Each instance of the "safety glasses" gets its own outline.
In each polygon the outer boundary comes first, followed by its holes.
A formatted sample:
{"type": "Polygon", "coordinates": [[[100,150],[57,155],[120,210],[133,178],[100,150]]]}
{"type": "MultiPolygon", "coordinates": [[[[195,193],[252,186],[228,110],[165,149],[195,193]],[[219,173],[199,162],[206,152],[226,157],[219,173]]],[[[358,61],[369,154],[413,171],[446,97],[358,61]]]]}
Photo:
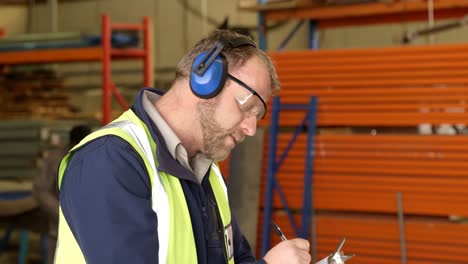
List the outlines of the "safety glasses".
{"type": "Polygon", "coordinates": [[[227,76],[232,80],[250,92],[250,94],[245,96],[234,96],[238,103],[242,111],[250,115],[255,116],[257,120],[263,119],[265,117],[267,108],[265,101],[261,97],[255,90],[237,78],[228,73],[227,76]]]}

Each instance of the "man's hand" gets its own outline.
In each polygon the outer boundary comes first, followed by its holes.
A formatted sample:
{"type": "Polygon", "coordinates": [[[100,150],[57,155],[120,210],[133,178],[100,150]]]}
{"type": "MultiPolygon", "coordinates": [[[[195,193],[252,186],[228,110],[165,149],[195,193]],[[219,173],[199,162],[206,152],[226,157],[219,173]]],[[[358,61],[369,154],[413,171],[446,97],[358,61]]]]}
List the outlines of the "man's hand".
{"type": "Polygon", "coordinates": [[[311,261],[311,256],[309,250],[310,245],[308,240],[297,238],[294,239],[283,241],[268,251],[264,258],[267,264],[309,264],[311,261]]]}

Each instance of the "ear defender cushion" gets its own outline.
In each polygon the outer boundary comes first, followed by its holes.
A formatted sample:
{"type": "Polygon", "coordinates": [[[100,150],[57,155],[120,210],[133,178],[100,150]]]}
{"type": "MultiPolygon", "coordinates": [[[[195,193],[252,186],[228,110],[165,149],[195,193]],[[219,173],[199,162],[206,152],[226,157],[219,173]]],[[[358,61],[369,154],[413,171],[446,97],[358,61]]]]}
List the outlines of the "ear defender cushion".
{"type": "Polygon", "coordinates": [[[193,93],[199,97],[206,99],[211,98],[215,96],[220,92],[224,85],[227,75],[227,64],[225,59],[222,54],[217,55],[215,59],[208,68],[201,76],[195,73],[195,69],[207,55],[207,52],[203,52],[195,59],[192,65],[191,73],[190,78],[190,86],[193,93]]]}

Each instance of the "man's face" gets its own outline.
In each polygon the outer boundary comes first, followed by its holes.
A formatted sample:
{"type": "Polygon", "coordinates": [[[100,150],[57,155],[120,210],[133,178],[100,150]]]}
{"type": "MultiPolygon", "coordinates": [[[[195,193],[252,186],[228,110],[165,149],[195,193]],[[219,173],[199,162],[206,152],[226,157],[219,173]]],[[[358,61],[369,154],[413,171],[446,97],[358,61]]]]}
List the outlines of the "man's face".
{"type": "Polygon", "coordinates": [[[216,97],[212,99],[200,102],[198,106],[199,117],[201,125],[203,140],[203,147],[202,151],[207,157],[217,161],[224,160],[230,153],[235,146],[243,141],[246,136],[253,136],[256,132],[257,120],[261,118],[266,110],[262,100],[266,102],[271,95],[271,88],[269,74],[265,65],[258,57],[252,57],[243,66],[228,73],[233,77],[228,79],[225,86],[220,94],[216,97]],[[232,78],[237,79],[244,83],[248,88],[238,82],[232,80],[232,78]],[[249,88],[258,94],[254,94],[249,88]]]}

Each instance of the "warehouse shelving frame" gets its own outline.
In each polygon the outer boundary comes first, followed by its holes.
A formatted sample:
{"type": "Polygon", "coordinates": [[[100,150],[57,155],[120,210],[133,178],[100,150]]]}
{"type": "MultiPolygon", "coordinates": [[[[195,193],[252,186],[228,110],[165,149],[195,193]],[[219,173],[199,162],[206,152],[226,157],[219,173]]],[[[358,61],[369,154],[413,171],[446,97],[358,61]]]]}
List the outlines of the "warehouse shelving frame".
{"type": "MultiPolygon", "coordinates": [[[[102,124],[105,125],[111,121],[111,102],[113,94],[123,109],[128,109],[128,106],[120,93],[117,89],[111,78],[111,64],[113,60],[132,60],[137,59],[143,61],[143,85],[148,87],[152,85],[153,77],[151,51],[151,23],[149,17],[143,17],[141,24],[123,24],[111,23],[110,16],[104,13],[101,17],[101,45],[97,47],[67,48],[59,49],[47,49],[18,51],[0,52],[0,72],[10,65],[61,63],[70,63],[100,61],[102,69],[101,73],[102,85],[102,124]],[[133,48],[117,49],[112,47],[111,38],[113,30],[141,31],[143,36],[142,48],[133,48]]],[[[28,248],[28,234],[27,230],[22,229],[20,233],[20,253],[18,259],[18,263],[26,263],[26,259],[28,248]]],[[[30,191],[21,191],[2,194],[7,199],[11,199],[15,197],[20,198],[31,195],[30,191]]],[[[8,241],[13,228],[10,225],[0,240],[0,247],[5,246],[8,241]]],[[[47,256],[46,237],[41,237],[41,249],[43,256],[47,256]]],[[[45,264],[48,258],[44,258],[45,264]]]]}
{"type": "MultiPolygon", "coordinates": [[[[428,15],[427,9],[428,5],[426,0],[405,1],[395,0],[389,2],[381,1],[373,3],[322,6],[299,6],[295,8],[276,8],[268,9],[267,0],[258,0],[259,6],[264,8],[258,8],[258,26],[259,46],[266,51],[267,47],[267,30],[266,21],[280,21],[293,20],[308,21],[309,25],[309,48],[318,48],[317,31],[320,28],[334,28],[338,27],[368,25],[391,23],[413,22],[426,20],[428,15]]],[[[434,19],[460,18],[468,13],[468,1],[462,0],[435,0],[433,4],[434,14],[434,19]]],[[[292,32],[298,31],[293,29],[292,32]]]]}
{"type": "Polygon", "coordinates": [[[101,75],[102,83],[102,125],[106,124],[111,121],[111,103],[112,95],[114,95],[120,105],[126,110],[128,106],[111,79],[111,62],[114,60],[143,60],[143,85],[148,87],[152,86],[153,78],[151,50],[151,44],[150,29],[151,23],[149,17],[143,17],[142,24],[112,24],[109,15],[103,14],[101,18],[102,23],[101,28],[101,45],[96,47],[49,49],[3,52],[0,52],[0,67],[10,65],[33,64],[62,63],[85,62],[100,61],[102,69],[101,75]],[[127,30],[142,31],[143,39],[143,44],[141,48],[133,48],[117,49],[112,47],[111,40],[112,30],[127,30]]]}
{"type": "MultiPolygon", "coordinates": [[[[267,21],[283,21],[293,19],[299,20],[290,32],[281,43],[277,50],[282,51],[289,41],[305,22],[308,21],[309,35],[308,45],[310,49],[319,49],[317,33],[319,28],[331,28],[335,27],[408,22],[413,22],[428,19],[427,2],[423,0],[410,2],[397,1],[390,3],[379,2],[375,3],[353,4],[340,6],[318,7],[302,7],[282,9],[276,9],[260,8],[258,12],[258,25],[259,47],[267,51],[267,21]]],[[[316,102],[310,104],[308,114],[297,128],[303,126],[309,117],[309,123],[304,183],[309,183],[304,185],[304,197],[301,217],[302,221],[301,232],[298,231],[298,227],[293,218],[291,210],[287,206],[286,200],[275,176],[281,164],[299,133],[297,129],[284,153],[278,162],[276,160],[277,150],[276,150],[279,119],[280,110],[307,109],[307,106],[290,104],[282,106],[277,97],[272,101],[271,123],[269,141],[267,168],[267,174],[264,198],[264,209],[261,248],[261,256],[264,256],[270,247],[273,203],[273,189],[277,190],[292,227],[297,236],[306,239],[310,238],[310,229],[312,229],[312,246],[313,258],[317,257],[316,242],[314,231],[315,227],[313,223],[313,188],[312,183],[313,173],[314,137],[311,133],[315,133],[317,109],[316,102]]],[[[468,14],[468,1],[460,0],[434,1],[434,15],[435,19],[459,18],[468,14]]],[[[268,0],[258,0],[258,6],[265,6],[268,0]]]]}
{"type": "Polygon", "coordinates": [[[265,197],[265,204],[270,206],[265,206],[263,228],[262,246],[261,253],[263,256],[270,249],[272,215],[273,207],[273,191],[276,190],[287,213],[287,215],[297,237],[299,237],[307,239],[310,235],[309,228],[313,210],[313,191],[312,187],[313,171],[313,162],[306,162],[305,167],[303,201],[301,226],[300,231],[297,224],[293,218],[293,214],[288,205],[284,194],[278,181],[276,175],[296,140],[298,135],[307,127],[307,136],[306,161],[314,160],[314,156],[317,114],[317,97],[312,96],[309,104],[282,104],[279,97],[275,97],[272,102],[271,119],[269,137],[269,141],[267,173],[265,197]],[[279,131],[279,116],[281,111],[303,111],[306,113],[304,118],[301,123],[297,126],[293,135],[287,146],[277,161],[277,138],[279,131]]]}

